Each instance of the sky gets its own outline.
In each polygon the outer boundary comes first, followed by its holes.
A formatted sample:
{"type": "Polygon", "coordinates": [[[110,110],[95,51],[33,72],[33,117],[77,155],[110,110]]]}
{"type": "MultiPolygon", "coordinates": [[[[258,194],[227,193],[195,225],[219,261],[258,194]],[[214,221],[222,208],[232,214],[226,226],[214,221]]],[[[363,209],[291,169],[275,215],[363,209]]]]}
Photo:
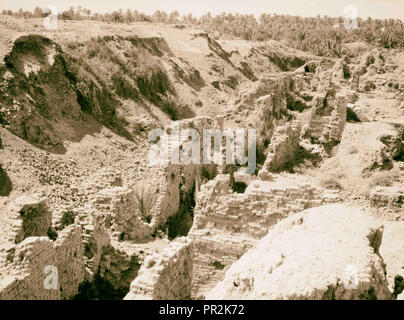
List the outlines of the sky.
{"type": "Polygon", "coordinates": [[[112,0],[24,0],[0,0],[0,9],[5,9],[18,10],[20,7],[26,10],[30,10],[37,6],[43,8],[49,5],[53,5],[60,11],[66,10],[69,6],[80,6],[89,9],[93,12],[105,13],[120,9],[131,9],[150,14],[157,10],[169,12],[178,10],[181,15],[191,13],[195,16],[199,16],[208,12],[214,14],[218,14],[224,12],[246,14],[253,14],[258,17],[261,13],[268,13],[287,14],[303,16],[309,16],[326,15],[331,17],[344,16],[344,7],[348,5],[356,6],[358,10],[358,16],[364,18],[370,17],[375,18],[391,18],[404,20],[404,0],[112,0]]]}

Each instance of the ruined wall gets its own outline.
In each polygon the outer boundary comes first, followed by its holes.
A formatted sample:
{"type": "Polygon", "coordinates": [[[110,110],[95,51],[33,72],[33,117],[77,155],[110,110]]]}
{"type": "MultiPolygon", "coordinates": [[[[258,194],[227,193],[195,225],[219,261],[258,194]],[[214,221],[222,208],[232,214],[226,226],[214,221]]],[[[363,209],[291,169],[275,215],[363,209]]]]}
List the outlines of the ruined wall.
{"type": "Polygon", "coordinates": [[[234,262],[268,232],[269,228],[283,218],[291,214],[311,207],[318,206],[330,199],[324,199],[322,190],[307,183],[297,181],[280,176],[277,180],[275,175],[272,181],[251,181],[244,194],[233,193],[230,185],[231,181],[230,175],[218,175],[215,179],[202,186],[201,190],[197,196],[194,214],[194,224],[189,235],[194,241],[194,258],[193,297],[197,297],[213,287],[223,276],[225,268],[230,266],[234,262]]]}
{"type": "Polygon", "coordinates": [[[15,237],[15,243],[19,243],[28,237],[35,236],[46,236],[50,226],[52,217],[51,213],[48,209],[46,202],[46,198],[41,198],[38,196],[22,196],[17,198],[11,211],[11,215],[9,218],[13,220],[12,225],[12,237],[15,237]]]}
{"type": "Polygon", "coordinates": [[[347,111],[347,102],[345,96],[342,94],[337,94],[333,88],[324,93],[320,93],[315,96],[314,101],[314,107],[312,111],[310,122],[304,131],[304,136],[311,138],[314,142],[321,143],[332,143],[340,141],[346,123],[347,111]]]}
{"type": "Polygon", "coordinates": [[[202,179],[201,174],[203,166],[211,173],[213,167],[208,165],[194,164],[171,164],[171,157],[172,153],[180,151],[182,145],[190,140],[188,136],[179,134],[185,129],[190,128],[197,130],[200,136],[200,156],[202,160],[202,145],[203,129],[222,128],[223,118],[213,119],[209,117],[199,117],[177,122],[179,132],[177,137],[172,137],[175,133],[170,125],[163,129],[168,135],[162,137],[161,143],[165,148],[161,161],[156,164],[156,169],[159,173],[155,180],[155,185],[150,189],[152,200],[152,206],[149,213],[149,217],[143,217],[139,209],[139,204],[134,191],[130,188],[122,186],[122,180],[117,172],[106,172],[103,183],[97,182],[90,184],[91,189],[95,191],[91,203],[92,207],[97,210],[104,219],[105,225],[114,240],[140,240],[151,236],[159,226],[163,225],[169,217],[175,214],[179,210],[181,194],[188,194],[196,185],[200,185],[202,179]]]}
{"type": "Polygon", "coordinates": [[[372,189],[370,197],[370,201],[372,208],[382,208],[383,210],[387,210],[397,212],[404,212],[404,188],[400,187],[387,187],[377,186],[372,189]]]}
{"type": "Polygon", "coordinates": [[[16,245],[14,255],[9,257],[9,262],[7,266],[9,273],[2,275],[0,290],[0,299],[4,300],[21,299],[53,299],[68,299],[73,297],[77,292],[79,285],[84,279],[84,269],[83,250],[81,240],[81,227],[72,225],[68,227],[60,233],[59,239],[54,242],[48,238],[44,237],[30,237],[16,245]],[[45,284],[50,273],[45,268],[46,266],[55,266],[57,271],[56,290],[53,286],[46,288],[45,284]]]}
{"type": "Polygon", "coordinates": [[[82,240],[84,260],[85,280],[88,281],[92,281],[97,273],[100,265],[104,248],[110,245],[110,235],[107,230],[101,213],[92,208],[87,207],[87,208],[76,208],[77,216],[76,224],[80,225],[82,230],[82,240]]]}
{"type": "Polygon", "coordinates": [[[385,265],[378,253],[383,235],[383,227],[367,214],[359,209],[340,205],[327,205],[303,211],[285,219],[272,228],[262,240],[229,268],[223,280],[211,292],[206,295],[206,299],[263,299],[285,300],[304,299],[339,300],[392,299],[387,282],[385,265]]]}
{"type": "Polygon", "coordinates": [[[273,172],[282,169],[282,167],[291,162],[295,159],[296,154],[299,149],[299,142],[301,127],[299,121],[292,121],[291,123],[287,123],[286,125],[277,127],[271,139],[271,142],[268,148],[267,152],[267,157],[264,163],[263,167],[263,171],[268,171],[273,172]]]}
{"type": "Polygon", "coordinates": [[[109,244],[110,238],[96,211],[90,208],[75,208],[65,223],[60,225],[56,232],[50,232],[52,213],[48,210],[47,199],[32,195],[26,195],[15,200],[9,207],[8,217],[5,221],[4,231],[0,238],[0,299],[71,299],[77,294],[81,283],[86,280],[91,281],[98,270],[102,252],[102,248],[109,244]],[[44,284],[52,271],[44,268],[49,266],[56,269],[56,279],[51,283],[56,283],[56,288],[47,289],[44,284]]]}
{"type": "Polygon", "coordinates": [[[163,300],[186,299],[190,297],[191,293],[191,284],[193,265],[193,256],[192,241],[188,238],[179,238],[174,241],[158,255],[156,254],[146,257],[144,263],[138,273],[138,277],[131,283],[130,290],[124,300],[148,299],[163,300]]]}

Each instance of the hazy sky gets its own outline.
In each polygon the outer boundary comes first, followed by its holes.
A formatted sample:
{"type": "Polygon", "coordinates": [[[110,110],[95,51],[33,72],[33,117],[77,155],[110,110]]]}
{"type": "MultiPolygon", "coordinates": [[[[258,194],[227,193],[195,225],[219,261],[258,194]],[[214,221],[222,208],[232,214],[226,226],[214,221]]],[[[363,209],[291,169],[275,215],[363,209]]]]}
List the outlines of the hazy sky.
{"type": "Polygon", "coordinates": [[[170,12],[176,9],[182,14],[186,14],[191,13],[198,16],[207,12],[214,14],[225,12],[240,13],[249,13],[257,15],[264,13],[269,13],[288,14],[306,16],[315,16],[319,14],[331,16],[344,16],[344,6],[349,5],[355,5],[358,9],[359,16],[365,18],[369,16],[376,18],[396,18],[404,20],[404,0],[112,0],[26,0],[0,0],[0,8],[16,10],[20,8],[27,9],[31,9],[36,6],[43,7],[50,5],[54,5],[61,11],[71,6],[81,6],[96,12],[103,13],[119,9],[135,9],[148,14],[152,13],[156,10],[161,10],[170,12]]]}

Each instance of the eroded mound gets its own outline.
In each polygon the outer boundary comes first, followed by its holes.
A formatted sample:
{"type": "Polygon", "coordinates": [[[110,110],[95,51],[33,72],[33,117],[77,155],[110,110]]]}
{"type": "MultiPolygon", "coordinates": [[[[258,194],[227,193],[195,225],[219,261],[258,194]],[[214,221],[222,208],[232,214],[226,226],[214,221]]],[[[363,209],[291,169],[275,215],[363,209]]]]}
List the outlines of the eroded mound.
{"type": "Polygon", "coordinates": [[[238,261],[229,268],[224,279],[207,295],[207,299],[387,299],[391,298],[388,288],[383,262],[378,253],[382,237],[383,228],[375,225],[371,218],[360,210],[341,205],[330,205],[307,210],[292,216],[278,223],[256,247],[251,249],[238,261]]]}

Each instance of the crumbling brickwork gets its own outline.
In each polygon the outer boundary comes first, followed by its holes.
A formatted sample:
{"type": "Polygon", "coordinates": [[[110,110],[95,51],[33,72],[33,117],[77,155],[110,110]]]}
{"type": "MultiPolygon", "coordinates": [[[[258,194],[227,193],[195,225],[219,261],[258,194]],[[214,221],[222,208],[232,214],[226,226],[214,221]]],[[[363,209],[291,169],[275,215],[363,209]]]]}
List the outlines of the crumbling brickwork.
{"type": "Polygon", "coordinates": [[[82,230],[82,243],[84,250],[84,258],[85,280],[91,282],[98,271],[102,257],[103,249],[110,244],[110,235],[107,230],[101,213],[92,208],[77,208],[77,221],[76,223],[80,225],[82,230]]]}
{"type": "Polygon", "coordinates": [[[377,186],[372,189],[370,197],[370,203],[373,208],[381,208],[397,212],[403,212],[404,208],[404,189],[399,187],[387,187],[377,186]]]}
{"type": "Polygon", "coordinates": [[[322,93],[317,94],[314,100],[314,107],[311,115],[311,119],[305,131],[305,137],[309,137],[315,142],[327,144],[328,143],[339,142],[341,138],[344,127],[346,123],[347,111],[347,102],[345,96],[341,94],[336,94],[335,90],[328,90],[326,94],[322,93]]]}
{"type": "Polygon", "coordinates": [[[28,237],[35,236],[46,236],[50,226],[52,217],[51,212],[47,209],[46,198],[42,198],[35,196],[20,196],[14,203],[14,207],[11,214],[11,219],[14,219],[12,232],[15,234],[15,243],[19,243],[28,237]]]}
{"type": "Polygon", "coordinates": [[[138,273],[138,277],[131,283],[130,290],[124,300],[150,299],[165,300],[184,299],[189,298],[191,294],[191,284],[193,265],[193,256],[192,241],[188,238],[179,238],[174,241],[158,255],[151,255],[147,257],[138,273]]]}
{"type": "Polygon", "coordinates": [[[193,119],[178,121],[179,134],[177,138],[173,137],[172,126],[163,127],[168,136],[162,136],[162,144],[165,148],[165,152],[162,156],[166,159],[156,166],[161,173],[155,187],[151,189],[153,200],[148,219],[142,216],[133,190],[122,185],[122,180],[117,172],[112,170],[98,174],[96,179],[90,185],[91,189],[95,190],[92,205],[104,217],[105,225],[115,240],[140,240],[151,236],[157,228],[166,222],[168,218],[178,211],[180,203],[180,192],[189,193],[196,184],[200,185],[202,165],[198,163],[184,164],[171,164],[171,154],[180,151],[182,145],[190,140],[184,133],[184,129],[192,128],[198,132],[200,137],[200,154],[202,158],[202,138],[204,129],[222,129],[223,123],[223,117],[218,116],[216,120],[209,117],[198,117],[193,119]],[[99,182],[100,178],[105,177],[105,181],[99,182]]]}
{"type": "Polygon", "coordinates": [[[16,245],[14,255],[8,266],[9,274],[4,274],[1,280],[0,295],[0,299],[4,300],[23,299],[68,299],[73,297],[77,292],[79,285],[84,279],[84,271],[83,250],[81,240],[81,227],[72,225],[68,227],[60,233],[59,239],[54,242],[48,238],[44,237],[30,237],[16,245]],[[49,266],[55,267],[57,271],[56,278],[52,281],[56,281],[55,287],[46,288],[46,279],[49,275],[44,267],[49,266]]]}
{"type": "Polygon", "coordinates": [[[271,139],[271,143],[268,147],[267,153],[267,157],[264,163],[263,167],[263,171],[268,171],[273,172],[282,169],[286,164],[290,163],[294,160],[297,153],[299,149],[299,141],[301,129],[300,122],[298,121],[293,121],[282,126],[278,126],[275,131],[271,139]]]}
{"type": "Polygon", "coordinates": [[[286,176],[273,177],[272,181],[251,181],[244,194],[233,193],[230,184],[231,180],[230,175],[218,175],[215,179],[202,186],[201,190],[197,196],[194,214],[194,224],[189,235],[194,240],[194,259],[193,296],[196,297],[210,289],[216,282],[221,280],[225,269],[234,262],[268,232],[269,228],[283,218],[289,215],[311,207],[319,206],[330,199],[323,199],[322,189],[314,187],[307,183],[296,181],[286,176]]]}
{"type": "Polygon", "coordinates": [[[165,179],[154,189],[150,190],[156,194],[148,195],[153,197],[152,206],[150,210],[150,221],[145,221],[139,209],[139,204],[135,197],[134,190],[124,187],[112,187],[100,190],[96,195],[94,200],[92,201],[92,205],[96,210],[100,212],[104,220],[106,228],[110,231],[112,238],[119,240],[139,240],[151,236],[159,225],[163,224],[169,216],[173,215],[178,210],[179,204],[179,187],[181,177],[179,168],[168,164],[164,169],[165,175],[165,179]]]}

